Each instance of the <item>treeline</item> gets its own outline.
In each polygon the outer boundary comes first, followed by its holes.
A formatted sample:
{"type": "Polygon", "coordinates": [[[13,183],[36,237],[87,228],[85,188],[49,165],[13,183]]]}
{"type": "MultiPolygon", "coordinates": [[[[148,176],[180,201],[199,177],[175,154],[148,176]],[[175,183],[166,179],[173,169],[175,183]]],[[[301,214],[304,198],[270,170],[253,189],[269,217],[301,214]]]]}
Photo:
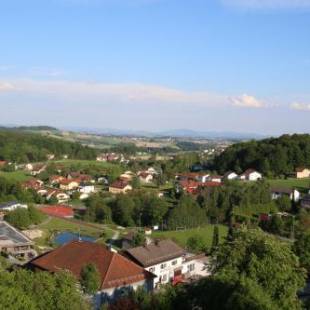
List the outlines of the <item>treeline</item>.
{"type": "Polygon", "coordinates": [[[15,201],[15,200],[26,203],[31,203],[40,202],[40,196],[38,196],[35,192],[28,190],[23,189],[20,183],[15,181],[9,180],[3,177],[0,177],[0,203],[11,201],[15,201]]]}
{"type": "Polygon", "coordinates": [[[19,163],[34,162],[47,160],[47,154],[54,154],[57,158],[67,154],[69,158],[76,159],[96,159],[96,150],[77,143],[69,142],[63,140],[42,136],[39,134],[35,134],[16,131],[4,130],[0,130],[0,160],[4,160],[19,163]]]}
{"type": "Polygon", "coordinates": [[[268,176],[276,176],[287,175],[293,172],[297,167],[310,166],[310,135],[303,134],[301,135],[295,134],[293,135],[284,135],[278,138],[271,138],[258,141],[253,141],[235,144],[226,149],[224,152],[215,158],[212,168],[220,173],[224,173],[227,171],[232,170],[239,173],[249,168],[253,168],[268,176]]]}

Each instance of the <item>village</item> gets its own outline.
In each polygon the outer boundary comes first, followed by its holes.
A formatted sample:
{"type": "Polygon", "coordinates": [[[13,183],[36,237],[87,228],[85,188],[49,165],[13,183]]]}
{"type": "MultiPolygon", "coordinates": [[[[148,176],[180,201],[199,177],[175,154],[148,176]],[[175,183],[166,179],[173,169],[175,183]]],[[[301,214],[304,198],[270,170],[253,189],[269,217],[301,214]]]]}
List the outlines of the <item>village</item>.
{"type": "MultiPolygon", "coordinates": [[[[83,266],[94,263],[100,274],[100,287],[92,295],[93,306],[99,309],[102,304],[109,303],[118,299],[128,291],[142,287],[148,292],[155,291],[168,284],[175,285],[194,282],[211,275],[210,262],[210,253],[225,239],[229,226],[228,222],[223,220],[219,223],[220,216],[194,224],[187,224],[185,219],[172,227],[164,214],[149,221],[140,219],[145,216],[141,210],[135,223],[123,225],[118,222],[113,222],[114,214],[112,205],[112,220],[105,214],[99,222],[97,213],[92,221],[87,215],[93,197],[99,197],[104,205],[106,201],[122,199],[135,193],[148,193],[157,199],[152,209],[161,201],[170,202],[170,210],[173,204],[172,197],[187,196],[197,199],[229,184],[237,184],[242,187],[266,181],[263,174],[251,168],[239,173],[227,170],[222,176],[194,165],[186,171],[164,173],[160,161],[136,163],[123,154],[111,153],[99,154],[95,161],[70,160],[66,154],[60,159],[49,153],[46,162],[18,164],[2,160],[0,163],[4,176],[22,176],[20,184],[22,190],[33,193],[36,202],[30,204],[25,201],[5,201],[0,204],[0,249],[2,254],[11,264],[32,270],[41,270],[53,273],[59,270],[68,270],[79,280],[83,266]],[[22,210],[30,210],[30,206],[45,216],[41,223],[33,223],[27,227],[15,227],[5,219],[15,218],[9,215],[22,210]],[[193,243],[205,243],[208,238],[207,246],[195,247],[193,243]]],[[[270,181],[269,193],[271,201],[277,201],[284,197],[305,210],[310,209],[310,168],[298,168],[286,178],[270,181]],[[300,189],[301,181],[304,187],[300,189]],[[294,186],[287,186],[288,182],[294,186]]],[[[264,210],[255,213],[260,223],[271,222],[272,217],[291,217],[289,210],[264,210]]],[[[241,225],[245,219],[238,213],[235,218],[235,226],[241,225]]]]}

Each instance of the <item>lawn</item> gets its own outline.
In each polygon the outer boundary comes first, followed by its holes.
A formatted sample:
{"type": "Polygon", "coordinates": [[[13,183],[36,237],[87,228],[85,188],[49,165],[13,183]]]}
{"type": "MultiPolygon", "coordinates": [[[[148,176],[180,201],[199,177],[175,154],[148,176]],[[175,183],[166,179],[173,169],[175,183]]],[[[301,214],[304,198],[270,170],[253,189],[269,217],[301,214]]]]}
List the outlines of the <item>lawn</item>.
{"type": "Polygon", "coordinates": [[[87,226],[87,223],[70,222],[64,219],[51,217],[50,220],[46,221],[36,227],[44,231],[44,238],[35,241],[40,245],[45,245],[54,233],[68,231],[75,233],[79,233],[82,235],[89,236],[93,237],[97,239],[102,238],[106,240],[112,237],[113,233],[112,229],[107,229],[103,227],[103,225],[91,223],[91,226],[87,226]],[[103,235],[104,232],[104,237],[103,235]]]}
{"type": "Polygon", "coordinates": [[[76,160],[69,159],[65,160],[60,160],[54,161],[56,163],[60,163],[66,166],[78,165],[83,167],[84,166],[88,166],[90,165],[102,168],[108,168],[115,167],[116,165],[115,163],[111,163],[99,161],[93,160],[76,160]]]}
{"type": "Polygon", "coordinates": [[[18,182],[23,182],[27,180],[31,177],[25,173],[26,172],[20,171],[8,172],[0,171],[0,177],[3,177],[9,180],[15,181],[18,182]]]}
{"type": "MultiPolygon", "coordinates": [[[[197,236],[198,235],[202,237],[206,245],[209,247],[212,245],[213,232],[214,228],[215,225],[209,225],[204,227],[186,230],[178,231],[172,231],[154,232],[152,235],[153,238],[166,239],[168,238],[173,240],[181,246],[186,247],[187,240],[191,237],[193,236],[197,236]]],[[[226,236],[228,231],[228,227],[223,225],[218,225],[219,228],[220,240],[224,241],[223,240],[226,236]]]]}
{"type": "Polygon", "coordinates": [[[296,188],[296,189],[301,191],[302,192],[307,192],[310,187],[310,178],[300,179],[293,178],[289,178],[287,179],[272,179],[268,180],[271,186],[272,187],[291,188],[296,188]]]}

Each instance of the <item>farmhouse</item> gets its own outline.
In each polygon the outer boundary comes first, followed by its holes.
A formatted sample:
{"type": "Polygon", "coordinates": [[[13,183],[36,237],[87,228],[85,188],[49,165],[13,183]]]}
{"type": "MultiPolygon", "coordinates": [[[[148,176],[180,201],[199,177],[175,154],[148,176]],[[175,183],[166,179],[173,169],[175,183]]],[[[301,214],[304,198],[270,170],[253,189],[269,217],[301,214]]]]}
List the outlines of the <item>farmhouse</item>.
{"type": "Polygon", "coordinates": [[[94,296],[94,300],[98,308],[103,303],[115,299],[124,294],[127,290],[136,289],[143,286],[147,291],[151,291],[153,287],[153,280],[155,276],[130,260],[117,253],[112,252],[102,245],[96,243],[81,241],[72,241],[48,253],[44,254],[33,260],[28,264],[29,268],[36,270],[45,270],[53,273],[62,270],[66,270],[71,271],[76,278],[80,279],[82,268],[86,265],[92,263],[96,266],[100,274],[100,290],[94,296]]]}
{"type": "Polygon", "coordinates": [[[126,181],[120,180],[118,180],[114,182],[109,186],[109,192],[116,194],[124,193],[124,194],[132,190],[132,186],[126,181]]]}
{"type": "Polygon", "coordinates": [[[33,242],[28,238],[12,226],[8,224],[8,223],[4,221],[0,221],[0,251],[3,252],[8,253],[15,256],[28,257],[36,256],[36,252],[32,249],[33,242]]]}
{"type": "Polygon", "coordinates": [[[299,201],[300,197],[300,193],[299,191],[295,189],[279,188],[271,188],[271,198],[273,199],[277,199],[283,196],[287,196],[288,197],[293,201],[295,202],[299,201]]]}
{"type": "Polygon", "coordinates": [[[256,181],[262,179],[262,174],[258,172],[253,169],[248,169],[243,173],[239,176],[240,181],[241,180],[250,181],[256,181]]]}
{"type": "Polygon", "coordinates": [[[304,178],[309,178],[310,176],[310,169],[302,167],[301,168],[297,168],[295,172],[295,177],[299,179],[304,178]]]}

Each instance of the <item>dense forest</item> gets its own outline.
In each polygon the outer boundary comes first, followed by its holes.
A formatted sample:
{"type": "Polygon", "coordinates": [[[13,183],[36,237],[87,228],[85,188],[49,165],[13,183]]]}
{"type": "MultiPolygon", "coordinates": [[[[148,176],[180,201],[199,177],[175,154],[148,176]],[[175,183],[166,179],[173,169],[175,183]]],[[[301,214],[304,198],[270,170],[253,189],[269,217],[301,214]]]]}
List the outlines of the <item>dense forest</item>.
{"type": "Polygon", "coordinates": [[[306,167],[310,166],[310,135],[303,134],[301,135],[295,134],[293,135],[284,135],[278,138],[271,138],[258,141],[253,141],[235,144],[230,147],[214,159],[213,168],[220,173],[224,173],[227,171],[232,170],[239,173],[249,168],[253,168],[268,176],[276,176],[287,175],[293,172],[298,167],[306,167]]]}
{"type": "Polygon", "coordinates": [[[0,160],[5,160],[20,163],[33,162],[46,160],[48,154],[53,154],[57,157],[60,157],[66,154],[69,158],[78,159],[95,159],[96,155],[96,150],[88,147],[82,146],[81,144],[60,140],[53,138],[42,136],[39,134],[27,133],[19,131],[5,130],[0,130],[0,160]]]}

